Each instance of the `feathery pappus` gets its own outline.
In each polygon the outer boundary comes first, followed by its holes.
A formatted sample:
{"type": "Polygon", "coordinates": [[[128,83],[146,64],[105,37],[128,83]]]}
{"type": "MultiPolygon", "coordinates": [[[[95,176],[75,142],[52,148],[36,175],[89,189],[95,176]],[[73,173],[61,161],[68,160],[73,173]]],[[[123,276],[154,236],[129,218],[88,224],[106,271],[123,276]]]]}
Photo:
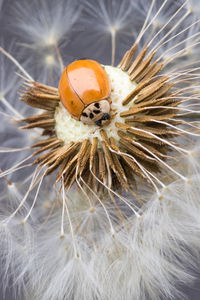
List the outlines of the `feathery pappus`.
{"type": "MultiPolygon", "coordinates": [[[[175,299],[182,296],[178,284],[186,284],[194,280],[190,269],[195,267],[200,248],[199,239],[199,137],[200,133],[199,114],[199,85],[200,67],[197,50],[200,36],[198,12],[189,0],[173,3],[169,0],[135,1],[91,1],[76,1],[72,3],[62,0],[58,4],[54,0],[50,5],[46,0],[39,9],[39,1],[24,5],[22,0],[13,7],[12,15],[19,19],[16,24],[18,43],[27,62],[4,47],[0,47],[1,57],[19,72],[8,85],[7,75],[3,76],[0,96],[2,105],[1,115],[8,127],[8,137],[4,136],[0,153],[12,158],[12,163],[6,161],[1,165],[0,238],[2,242],[1,256],[3,286],[4,292],[13,281],[16,298],[22,294],[25,299],[137,299],[175,299]],[[16,99],[17,90],[11,91],[16,80],[21,99],[16,99]],[[81,32],[82,38],[72,39],[76,30],[78,38],[82,24],[86,30],[81,32]],[[17,135],[23,135],[24,148],[17,135]],[[100,46],[105,35],[106,45],[100,46]],[[6,99],[10,92],[13,102],[6,99]],[[27,15],[31,10],[33,14],[29,20],[27,15]],[[98,59],[102,49],[103,60],[98,59]],[[66,27],[61,28],[65,23],[63,18],[67,19],[66,27]],[[11,136],[16,130],[16,139],[11,136]],[[27,57],[31,52],[34,58],[27,57]],[[34,68],[29,67],[36,61],[34,68]],[[70,58],[74,50],[75,56],[70,58]]],[[[1,23],[5,22],[4,13],[10,6],[3,3],[1,23]]],[[[11,37],[16,32],[11,28],[11,37]]],[[[5,66],[0,73],[5,74],[5,66]]]]}

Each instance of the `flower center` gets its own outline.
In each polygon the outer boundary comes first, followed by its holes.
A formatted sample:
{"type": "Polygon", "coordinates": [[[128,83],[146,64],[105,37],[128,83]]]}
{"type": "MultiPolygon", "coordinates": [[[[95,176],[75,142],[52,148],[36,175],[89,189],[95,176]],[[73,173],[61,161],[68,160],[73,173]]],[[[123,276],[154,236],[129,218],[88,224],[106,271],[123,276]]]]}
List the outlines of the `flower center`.
{"type": "MultiPolygon", "coordinates": [[[[136,83],[132,82],[129,77],[127,73],[118,68],[109,66],[104,66],[110,80],[111,88],[110,101],[111,99],[111,122],[107,125],[103,127],[109,137],[113,137],[117,140],[119,140],[119,136],[117,134],[117,129],[114,122],[120,122],[124,123],[124,118],[120,118],[120,113],[126,110],[134,104],[132,102],[125,106],[121,105],[123,101],[131,91],[133,91],[136,86],[136,83]]],[[[57,137],[63,140],[66,145],[70,142],[79,142],[86,139],[92,139],[93,137],[97,137],[102,140],[100,133],[101,127],[94,125],[87,125],[81,122],[74,119],[71,115],[64,107],[61,102],[60,102],[55,112],[55,119],[56,123],[55,128],[57,137]]]]}

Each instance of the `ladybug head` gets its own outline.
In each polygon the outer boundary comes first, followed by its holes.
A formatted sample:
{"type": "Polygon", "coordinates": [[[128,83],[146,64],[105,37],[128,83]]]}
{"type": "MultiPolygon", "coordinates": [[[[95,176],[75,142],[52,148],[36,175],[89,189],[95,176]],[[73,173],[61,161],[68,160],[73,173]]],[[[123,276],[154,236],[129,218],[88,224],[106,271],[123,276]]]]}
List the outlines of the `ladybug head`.
{"type": "Polygon", "coordinates": [[[102,101],[92,103],[89,105],[84,109],[80,118],[81,121],[86,124],[92,125],[96,124],[96,125],[100,126],[107,125],[105,124],[109,123],[110,117],[110,103],[106,100],[100,100],[102,101]]]}

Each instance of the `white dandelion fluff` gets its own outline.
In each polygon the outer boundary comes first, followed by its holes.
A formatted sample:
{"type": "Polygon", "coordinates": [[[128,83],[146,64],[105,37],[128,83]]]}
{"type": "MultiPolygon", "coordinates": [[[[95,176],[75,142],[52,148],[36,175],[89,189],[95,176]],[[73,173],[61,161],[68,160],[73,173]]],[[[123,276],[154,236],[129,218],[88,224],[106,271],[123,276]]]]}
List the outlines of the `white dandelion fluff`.
{"type": "MultiPolygon", "coordinates": [[[[1,110],[5,117],[8,116],[8,118],[14,120],[18,120],[24,117],[30,113],[30,109],[23,106],[20,102],[16,102],[16,95],[22,83],[22,78],[16,75],[17,72],[19,72],[19,65],[22,71],[26,72],[23,67],[20,66],[20,63],[9,53],[15,53],[19,50],[14,44],[14,43],[9,46],[8,50],[4,50],[5,48],[2,43],[0,50],[1,51],[0,56],[0,79],[1,77],[0,86],[0,103],[2,107],[1,110]],[[10,60],[14,59],[14,63],[10,60]]],[[[24,73],[28,76],[30,75],[24,73]]],[[[23,63],[26,65],[26,62],[23,63]]],[[[31,77],[28,78],[31,79],[31,77]]]]}
{"type": "Polygon", "coordinates": [[[199,5],[197,4],[199,4],[197,0],[189,0],[188,5],[188,6],[195,14],[199,15],[200,11],[199,9],[199,5]]]}
{"type": "MultiPolygon", "coordinates": [[[[75,1],[60,1],[58,6],[57,1],[33,1],[32,3],[22,2],[16,2],[11,8],[8,4],[4,18],[7,15],[11,15],[7,31],[17,38],[17,42],[25,52],[24,56],[28,57],[32,56],[32,61],[29,60],[29,67],[35,76],[40,77],[40,80],[52,82],[57,79],[60,72],[64,67],[61,51],[71,42],[71,32],[75,23],[79,16],[81,6],[75,1]]],[[[65,59],[71,59],[70,55],[66,56],[66,51],[63,55],[65,59]]]]}
{"type": "Polygon", "coordinates": [[[121,1],[110,1],[105,0],[101,1],[83,1],[83,12],[81,20],[81,23],[84,30],[81,30],[80,38],[82,37],[84,55],[88,55],[88,50],[90,55],[103,57],[102,53],[105,53],[111,50],[111,58],[104,57],[104,62],[113,65],[116,63],[116,51],[119,51],[117,46],[118,42],[127,46],[127,41],[133,34],[134,28],[137,23],[137,14],[135,14],[130,0],[121,1]],[[87,49],[87,45],[91,43],[90,49],[87,49]],[[132,14],[134,16],[132,19],[132,14]],[[97,24],[94,26],[93,24],[97,24]]]}
{"type": "Polygon", "coordinates": [[[50,2],[46,1],[34,1],[29,5],[26,1],[21,2],[15,4],[13,8],[12,15],[14,18],[11,25],[18,28],[14,31],[14,35],[19,34],[20,42],[24,44],[24,46],[31,47],[39,51],[39,48],[44,48],[46,47],[59,45],[67,42],[67,35],[69,35],[71,30],[79,15],[80,9],[77,5],[78,4],[75,0],[73,4],[68,1],[60,1],[59,6],[55,0],[50,2]]]}
{"type": "Polygon", "coordinates": [[[50,3],[46,1],[38,8],[40,2],[26,3],[20,0],[13,11],[19,32],[12,31],[13,36],[18,33],[21,45],[29,49],[22,63],[1,47],[1,54],[6,63],[1,65],[2,83],[1,89],[4,101],[0,107],[4,126],[0,130],[2,142],[0,152],[2,159],[0,203],[0,252],[1,274],[4,295],[12,283],[16,298],[49,300],[80,299],[131,299],[141,300],[152,299],[182,299],[181,286],[192,282],[200,248],[199,237],[200,221],[199,183],[200,178],[199,161],[199,97],[199,73],[198,52],[189,57],[189,50],[197,47],[199,43],[199,19],[188,6],[190,0],[173,2],[169,0],[161,1],[113,1],[81,1],[82,12],[76,10],[76,3],[61,1],[59,6],[54,1],[50,3]],[[95,58],[105,54],[108,49],[107,56],[102,58],[113,64],[118,60],[117,48],[124,47],[128,39],[133,46],[125,54],[118,67],[106,66],[105,70],[111,82],[111,124],[101,127],[90,127],[72,118],[60,103],[57,77],[50,77],[55,87],[49,86],[48,69],[43,70],[38,78],[30,63],[35,64],[37,56],[29,57],[29,66],[25,66],[26,58],[33,50],[41,54],[44,49],[50,48],[61,70],[62,53],[57,51],[58,46],[67,53],[74,47],[74,56],[82,50],[95,58]],[[26,91],[22,94],[22,100],[36,109],[33,116],[23,115],[23,105],[15,103],[15,77],[7,72],[9,59],[13,69],[17,68],[25,82],[26,91]],[[33,130],[34,140],[32,144],[29,131],[24,131],[22,138],[10,123],[9,116],[23,116],[23,128],[33,130]],[[68,39],[72,32],[76,37],[83,36],[69,46],[68,39]],[[29,21],[30,10],[33,16],[29,21]],[[41,77],[44,84],[38,82],[41,77]],[[62,18],[68,16],[67,22],[62,18]],[[105,44],[104,37],[108,37],[105,44]]]}

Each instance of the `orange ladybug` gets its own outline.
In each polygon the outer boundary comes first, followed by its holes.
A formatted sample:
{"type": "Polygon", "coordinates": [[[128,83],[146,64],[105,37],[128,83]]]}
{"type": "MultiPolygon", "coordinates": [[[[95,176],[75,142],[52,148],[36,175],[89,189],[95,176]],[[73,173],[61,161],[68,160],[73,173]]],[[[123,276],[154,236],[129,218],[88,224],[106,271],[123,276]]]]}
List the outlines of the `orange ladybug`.
{"type": "Polygon", "coordinates": [[[104,125],[109,122],[110,118],[110,104],[109,100],[110,90],[110,85],[108,76],[103,66],[97,62],[93,60],[77,60],[68,65],[64,70],[61,76],[59,84],[59,92],[60,98],[63,104],[68,111],[74,118],[83,122],[87,124],[95,124],[99,126],[104,125]]]}

